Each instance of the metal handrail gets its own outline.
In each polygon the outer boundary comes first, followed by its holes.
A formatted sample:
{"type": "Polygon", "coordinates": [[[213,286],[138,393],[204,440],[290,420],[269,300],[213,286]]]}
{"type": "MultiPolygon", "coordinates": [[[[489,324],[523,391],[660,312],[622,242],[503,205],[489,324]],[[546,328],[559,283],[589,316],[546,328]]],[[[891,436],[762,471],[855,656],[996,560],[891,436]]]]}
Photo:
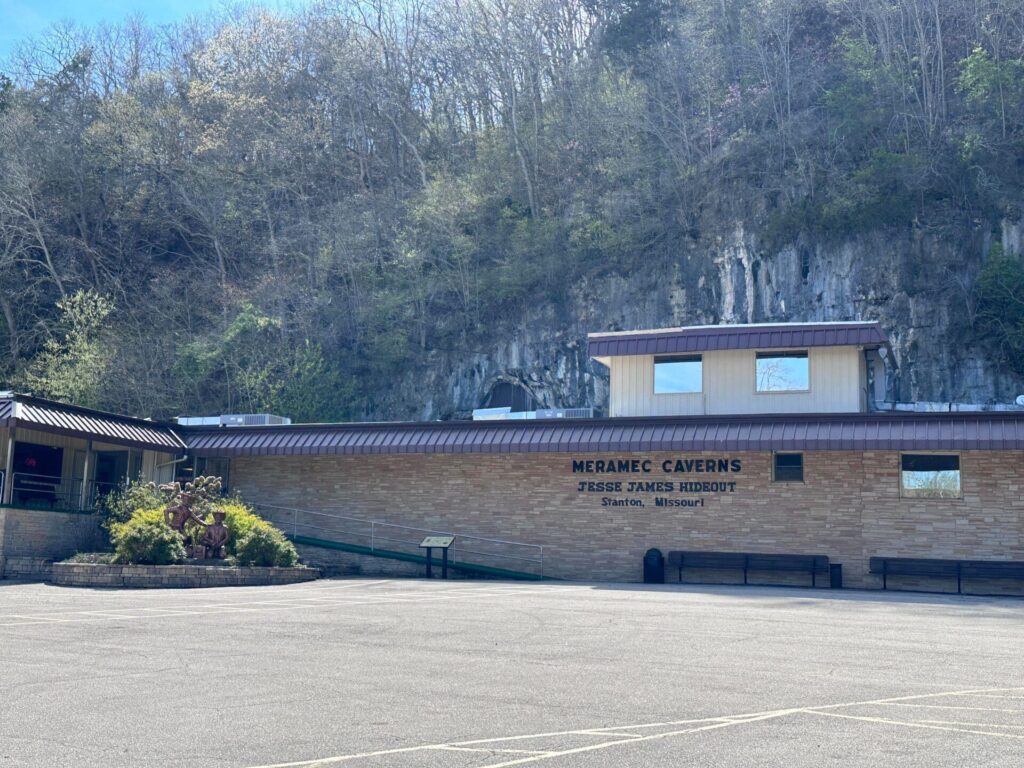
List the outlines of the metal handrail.
{"type": "MultiPolygon", "coordinates": [[[[12,492],[12,501],[16,502],[26,495],[45,494],[50,497],[50,508],[56,511],[75,511],[92,513],[101,497],[119,488],[121,484],[116,482],[94,481],[85,482],[81,477],[64,475],[56,476],[25,472],[13,472],[11,476],[12,492]]],[[[34,504],[30,501],[22,503],[34,504]]]]}
{"type": "Polygon", "coordinates": [[[13,472],[11,476],[11,502],[16,505],[23,505],[34,508],[41,506],[55,510],[70,510],[77,511],[81,509],[80,494],[81,485],[79,480],[73,477],[48,475],[28,472],[13,472]]]}
{"type": "Polygon", "coordinates": [[[54,476],[39,474],[24,472],[13,472],[11,476],[15,478],[19,477],[23,477],[48,480],[55,480],[59,483],[63,481],[62,475],[54,476]]]}
{"type": "Polygon", "coordinates": [[[464,559],[467,555],[484,560],[488,558],[532,564],[538,568],[539,575],[543,575],[543,546],[501,539],[483,537],[411,526],[370,519],[360,518],[323,511],[259,503],[252,505],[259,510],[270,511],[265,516],[282,526],[290,526],[292,535],[297,537],[300,529],[322,531],[336,535],[360,537],[369,540],[369,549],[373,551],[382,548],[378,544],[401,545],[418,549],[419,541],[426,535],[456,536],[456,541],[452,548],[464,559]],[[332,528],[306,521],[300,521],[300,516],[308,515],[353,523],[362,530],[332,528]],[[532,555],[482,551],[488,545],[522,548],[529,551],[532,555]],[[397,538],[393,535],[385,535],[388,529],[396,529],[418,533],[416,538],[397,538]],[[476,547],[472,549],[461,546],[467,544],[476,547]]]}

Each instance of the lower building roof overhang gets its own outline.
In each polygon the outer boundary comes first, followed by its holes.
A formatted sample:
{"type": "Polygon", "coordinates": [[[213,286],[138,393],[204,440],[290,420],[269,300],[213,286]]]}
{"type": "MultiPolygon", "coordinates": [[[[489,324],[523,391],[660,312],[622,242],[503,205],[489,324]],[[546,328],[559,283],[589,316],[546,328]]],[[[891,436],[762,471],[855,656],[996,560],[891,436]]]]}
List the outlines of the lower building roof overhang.
{"type": "Polygon", "coordinates": [[[88,409],[24,395],[0,399],[0,428],[19,428],[122,446],[147,449],[176,455],[184,453],[186,445],[170,425],[88,409]]]}
{"type": "Polygon", "coordinates": [[[644,452],[844,451],[907,450],[948,451],[979,450],[1024,450],[1024,412],[984,412],[980,413],[884,413],[769,415],[714,417],[667,417],[531,420],[527,421],[372,423],[193,428],[181,431],[190,454],[206,457],[436,454],[506,454],[644,452]]]}

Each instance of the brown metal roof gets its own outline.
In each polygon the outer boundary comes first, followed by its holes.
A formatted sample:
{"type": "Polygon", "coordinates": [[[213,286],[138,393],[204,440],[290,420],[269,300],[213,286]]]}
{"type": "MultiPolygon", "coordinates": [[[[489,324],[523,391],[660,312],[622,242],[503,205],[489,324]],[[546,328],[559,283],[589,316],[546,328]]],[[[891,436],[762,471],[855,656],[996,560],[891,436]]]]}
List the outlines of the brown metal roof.
{"type": "Polygon", "coordinates": [[[878,347],[888,343],[887,337],[877,322],[858,322],[854,323],[785,324],[769,325],[727,325],[616,333],[596,333],[588,335],[588,354],[592,357],[686,353],[721,350],[804,348],[826,346],[857,346],[878,347]]]}
{"type": "Polygon", "coordinates": [[[184,452],[185,444],[170,426],[139,419],[82,408],[24,395],[17,395],[9,398],[0,399],[0,426],[23,428],[60,434],[69,434],[86,439],[176,453],[184,452]]]}
{"type": "Polygon", "coordinates": [[[669,451],[874,450],[1024,450],[1024,413],[993,412],[989,413],[927,413],[784,415],[729,417],[671,417],[415,423],[389,423],[203,428],[187,428],[182,432],[191,454],[213,457],[403,454],[586,453],[669,451]]]}

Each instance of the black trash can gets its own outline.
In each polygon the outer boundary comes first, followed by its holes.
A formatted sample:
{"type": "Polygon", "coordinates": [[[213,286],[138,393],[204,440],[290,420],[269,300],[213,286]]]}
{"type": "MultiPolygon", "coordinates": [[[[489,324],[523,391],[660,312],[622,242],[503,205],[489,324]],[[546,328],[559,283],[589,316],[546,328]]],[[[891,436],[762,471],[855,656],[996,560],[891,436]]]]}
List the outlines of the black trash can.
{"type": "Polygon", "coordinates": [[[665,583],[665,559],[662,552],[656,548],[651,548],[645,554],[643,560],[643,576],[644,583],[665,583]]]}
{"type": "Polygon", "coordinates": [[[839,589],[843,588],[842,564],[830,564],[829,568],[830,578],[830,587],[833,589],[839,589]]]}

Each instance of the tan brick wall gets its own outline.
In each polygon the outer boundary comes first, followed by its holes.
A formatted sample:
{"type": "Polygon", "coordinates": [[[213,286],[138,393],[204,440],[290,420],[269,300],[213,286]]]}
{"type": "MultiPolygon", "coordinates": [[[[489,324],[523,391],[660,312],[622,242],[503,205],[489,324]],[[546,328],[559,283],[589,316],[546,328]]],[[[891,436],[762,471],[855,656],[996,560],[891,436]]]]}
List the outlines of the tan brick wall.
{"type": "Polygon", "coordinates": [[[44,558],[52,560],[68,557],[78,551],[89,551],[95,549],[100,543],[98,520],[95,515],[55,512],[51,511],[8,508],[3,511],[3,525],[1,529],[3,540],[2,552],[6,558],[44,558]]]}
{"type": "Polygon", "coordinates": [[[648,548],[721,550],[824,554],[843,565],[846,585],[879,587],[881,581],[866,574],[868,556],[879,555],[1024,560],[1024,496],[1022,492],[1022,452],[964,452],[961,457],[963,500],[901,499],[898,452],[805,452],[805,484],[771,483],[771,453],[737,454],[624,454],[590,456],[562,454],[361,456],[357,457],[253,457],[233,461],[232,483],[250,501],[323,510],[403,524],[544,545],[545,574],[565,578],[629,581],[641,580],[641,557],[648,548]],[[703,494],[703,508],[656,508],[655,496],[695,498],[693,494],[579,493],[576,484],[585,481],[736,481],[735,493],[703,494]],[[667,459],[729,458],[742,460],[742,471],[735,474],[661,474],[659,463],[667,459]],[[651,474],[572,474],[572,459],[634,458],[654,461],[651,474]],[[643,507],[603,507],[603,496],[642,500],[643,507]]]}

